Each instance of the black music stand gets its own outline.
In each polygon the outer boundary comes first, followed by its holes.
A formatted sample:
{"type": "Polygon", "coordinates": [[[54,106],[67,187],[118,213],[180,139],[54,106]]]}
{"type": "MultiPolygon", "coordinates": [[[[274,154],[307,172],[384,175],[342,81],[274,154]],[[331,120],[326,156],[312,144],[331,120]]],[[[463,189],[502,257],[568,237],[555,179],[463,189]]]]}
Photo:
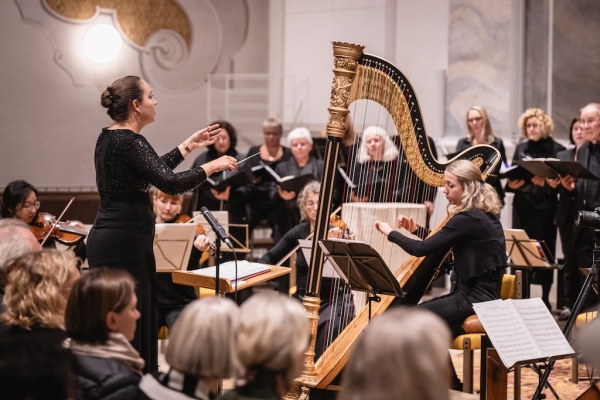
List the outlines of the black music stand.
{"type": "Polygon", "coordinates": [[[381,302],[379,295],[387,295],[397,297],[404,297],[404,293],[393,273],[391,272],[377,251],[367,244],[363,242],[331,239],[319,241],[319,244],[325,255],[342,278],[350,288],[352,290],[368,292],[369,321],[371,317],[371,301],[381,302]]]}

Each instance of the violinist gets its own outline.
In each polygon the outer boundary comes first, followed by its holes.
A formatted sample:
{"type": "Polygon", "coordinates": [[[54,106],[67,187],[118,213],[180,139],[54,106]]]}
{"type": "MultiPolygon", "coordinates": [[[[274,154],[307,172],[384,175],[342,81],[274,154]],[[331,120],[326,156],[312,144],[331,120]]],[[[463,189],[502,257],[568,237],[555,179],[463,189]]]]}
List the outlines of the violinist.
{"type": "Polygon", "coordinates": [[[209,126],[194,133],[165,155],[159,156],[141,132],[144,127],[154,121],[156,113],[156,102],[149,84],[137,76],[126,76],[115,81],[101,93],[100,102],[113,122],[109,127],[103,128],[97,140],[94,157],[97,184],[100,196],[100,206],[88,238],[88,260],[91,268],[104,266],[127,270],[137,282],[138,309],[141,314],[132,344],[145,360],[144,372],[154,372],[158,370],[158,329],[156,287],[156,266],[153,250],[155,219],[149,195],[150,186],[154,186],[172,195],[182,194],[196,188],[213,173],[227,169],[233,171],[237,166],[237,162],[233,157],[225,156],[196,168],[177,173],[173,171],[193,150],[213,143],[220,130],[218,126],[209,126]]]}
{"type": "MultiPolygon", "coordinates": [[[[354,316],[354,309],[351,292],[342,280],[337,278],[322,277],[321,284],[319,318],[315,351],[315,359],[320,356],[327,346],[326,341],[334,340],[337,335],[354,316]],[[327,331],[333,332],[333,336],[327,335],[327,331]]],[[[298,196],[297,203],[301,213],[302,222],[287,232],[277,244],[256,262],[275,265],[294,249],[298,247],[298,239],[308,239],[314,231],[318,207],[318,200],[320,189],[320,183],[313,181],[306,184],[298,196]]],[[[292,297],[301,302],[305,296],[309,270],[309,266],[300,249],[296,253],[296,278],[297,288],[292,297]]],[[[339,238],[343,235],[339,228],[330,227],[329,236],[339,238]]]]}
{"type": "MultiPolygon", "coordinates": [[[[40,242],[43,240],[54,222],[53,217],[46,213],[38,212],[41,204],[37,197],[38,193],[37,189],[29,183],[23,180],[17,180],[10,183],[5,189],[3,193],[1,213],[3,218],[12,218],[20,220],[29,225],[31,230],[40,242]]],[[[44,248],[56,248],[56,242],[58,241],[72,248],[74,255],[80,259],[79,264],[86,260],[85,232],[81,223],[80,226],[76,230],[81,232],[81,234],[69,235],[69,240],[61,240],[65,232],[61,231],[58,224],[44,244],[44,248]]]]}
{"type": "MultiPolygon", "coordinates": [[[[185,306],[198,298],[194,288],[190,286],[174,284],[170,273],[157,273],[157,293],[158,315],[158,327],[166,325],[170,330],[177,318],[185,306]]],[[[155,188],[152,196],[153,202],[153,209],[156,216],[156,223],[185,223],[191,219],[186,214],[180,214],[183,200],[183,195],[171,196],[155,188]]],[[[207,238],[204,234],[197,234],[192,248],[187,270],[197,270],[200,266],[200,260],[203,252],[208,250],[209,242],[207,238]]]]}

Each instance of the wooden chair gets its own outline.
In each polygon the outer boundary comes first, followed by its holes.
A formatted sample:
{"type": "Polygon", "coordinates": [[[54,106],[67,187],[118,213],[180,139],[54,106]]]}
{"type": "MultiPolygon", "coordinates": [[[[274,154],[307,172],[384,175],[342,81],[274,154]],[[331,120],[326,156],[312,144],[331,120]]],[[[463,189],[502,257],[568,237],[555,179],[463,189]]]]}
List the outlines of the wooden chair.
{"type": "MultiPolygon", "coordinates": [[[[597,317],[597,310],[592,312],[588,312],[580,314],[577,316],[574,328],[571,334],[575,338],[577,329],[581,329],[585,326],[595,318],[597,317]]],[[[573,383],[578,383],[578,371],[579,361],[578,356],[574,356],[571,360],[572,360],[571,367],[571,379],[573,383]]]]}
{"type": "MultiPolygon", "coordinates": [[[[466,333],[455,338],[452,343],[451,348],[458,350],[463,350],[463,392],[473,393],[473,377],[474,355],[474,350],[481,349],[481,338],[485,335],[485,331],[476,315],[473,315],[466,319],[463,325],[466,333]]],[[[522,298],[522,271],[515,271],[515,275],[504,274],[502,282],[501,293],[501,299],[518,299],[522,298]]]]}

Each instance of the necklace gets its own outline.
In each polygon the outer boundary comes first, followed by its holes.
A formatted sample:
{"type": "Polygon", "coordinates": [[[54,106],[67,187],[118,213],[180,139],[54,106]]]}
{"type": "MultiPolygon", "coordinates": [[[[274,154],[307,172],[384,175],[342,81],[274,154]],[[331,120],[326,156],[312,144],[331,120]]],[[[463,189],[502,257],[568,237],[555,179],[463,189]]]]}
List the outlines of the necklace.
{"type": "Polygon", "coordinates": [[[268,160],[270,161],[274,161],[277,157],[281,148],[281,146],[276,149],[275,154],[272,154],[268,147],[265,144],[265,149],[268,155],[268,160]]]}

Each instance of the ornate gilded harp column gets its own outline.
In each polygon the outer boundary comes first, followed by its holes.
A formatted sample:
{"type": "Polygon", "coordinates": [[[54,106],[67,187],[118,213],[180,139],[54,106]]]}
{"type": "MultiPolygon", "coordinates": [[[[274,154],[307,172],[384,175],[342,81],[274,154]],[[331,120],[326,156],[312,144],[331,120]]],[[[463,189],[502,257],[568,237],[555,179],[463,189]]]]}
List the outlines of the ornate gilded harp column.
{"type": "Polygon", "coordinates": [[[348,108],[351,89],[356,73],[357,68],[364,46],[340,42],[333,42],[334,64],[334,75],[331,92],[328,123],[326,128],[328,137],[325,150],[324,167],[312,250],[306,293],[303,302],[307,315],[310,320],[312,337],[310,345],[305,355],[304,373],[300,380],[308,386],[314,386],[316,375],[314,365],[315,347],[320,301],[319,295],[323,263],[323,253],[318,243],[323,239],[327,238],[334,180],[340,145],[346,129],[346,118],[349,112],[348,108]]]}

